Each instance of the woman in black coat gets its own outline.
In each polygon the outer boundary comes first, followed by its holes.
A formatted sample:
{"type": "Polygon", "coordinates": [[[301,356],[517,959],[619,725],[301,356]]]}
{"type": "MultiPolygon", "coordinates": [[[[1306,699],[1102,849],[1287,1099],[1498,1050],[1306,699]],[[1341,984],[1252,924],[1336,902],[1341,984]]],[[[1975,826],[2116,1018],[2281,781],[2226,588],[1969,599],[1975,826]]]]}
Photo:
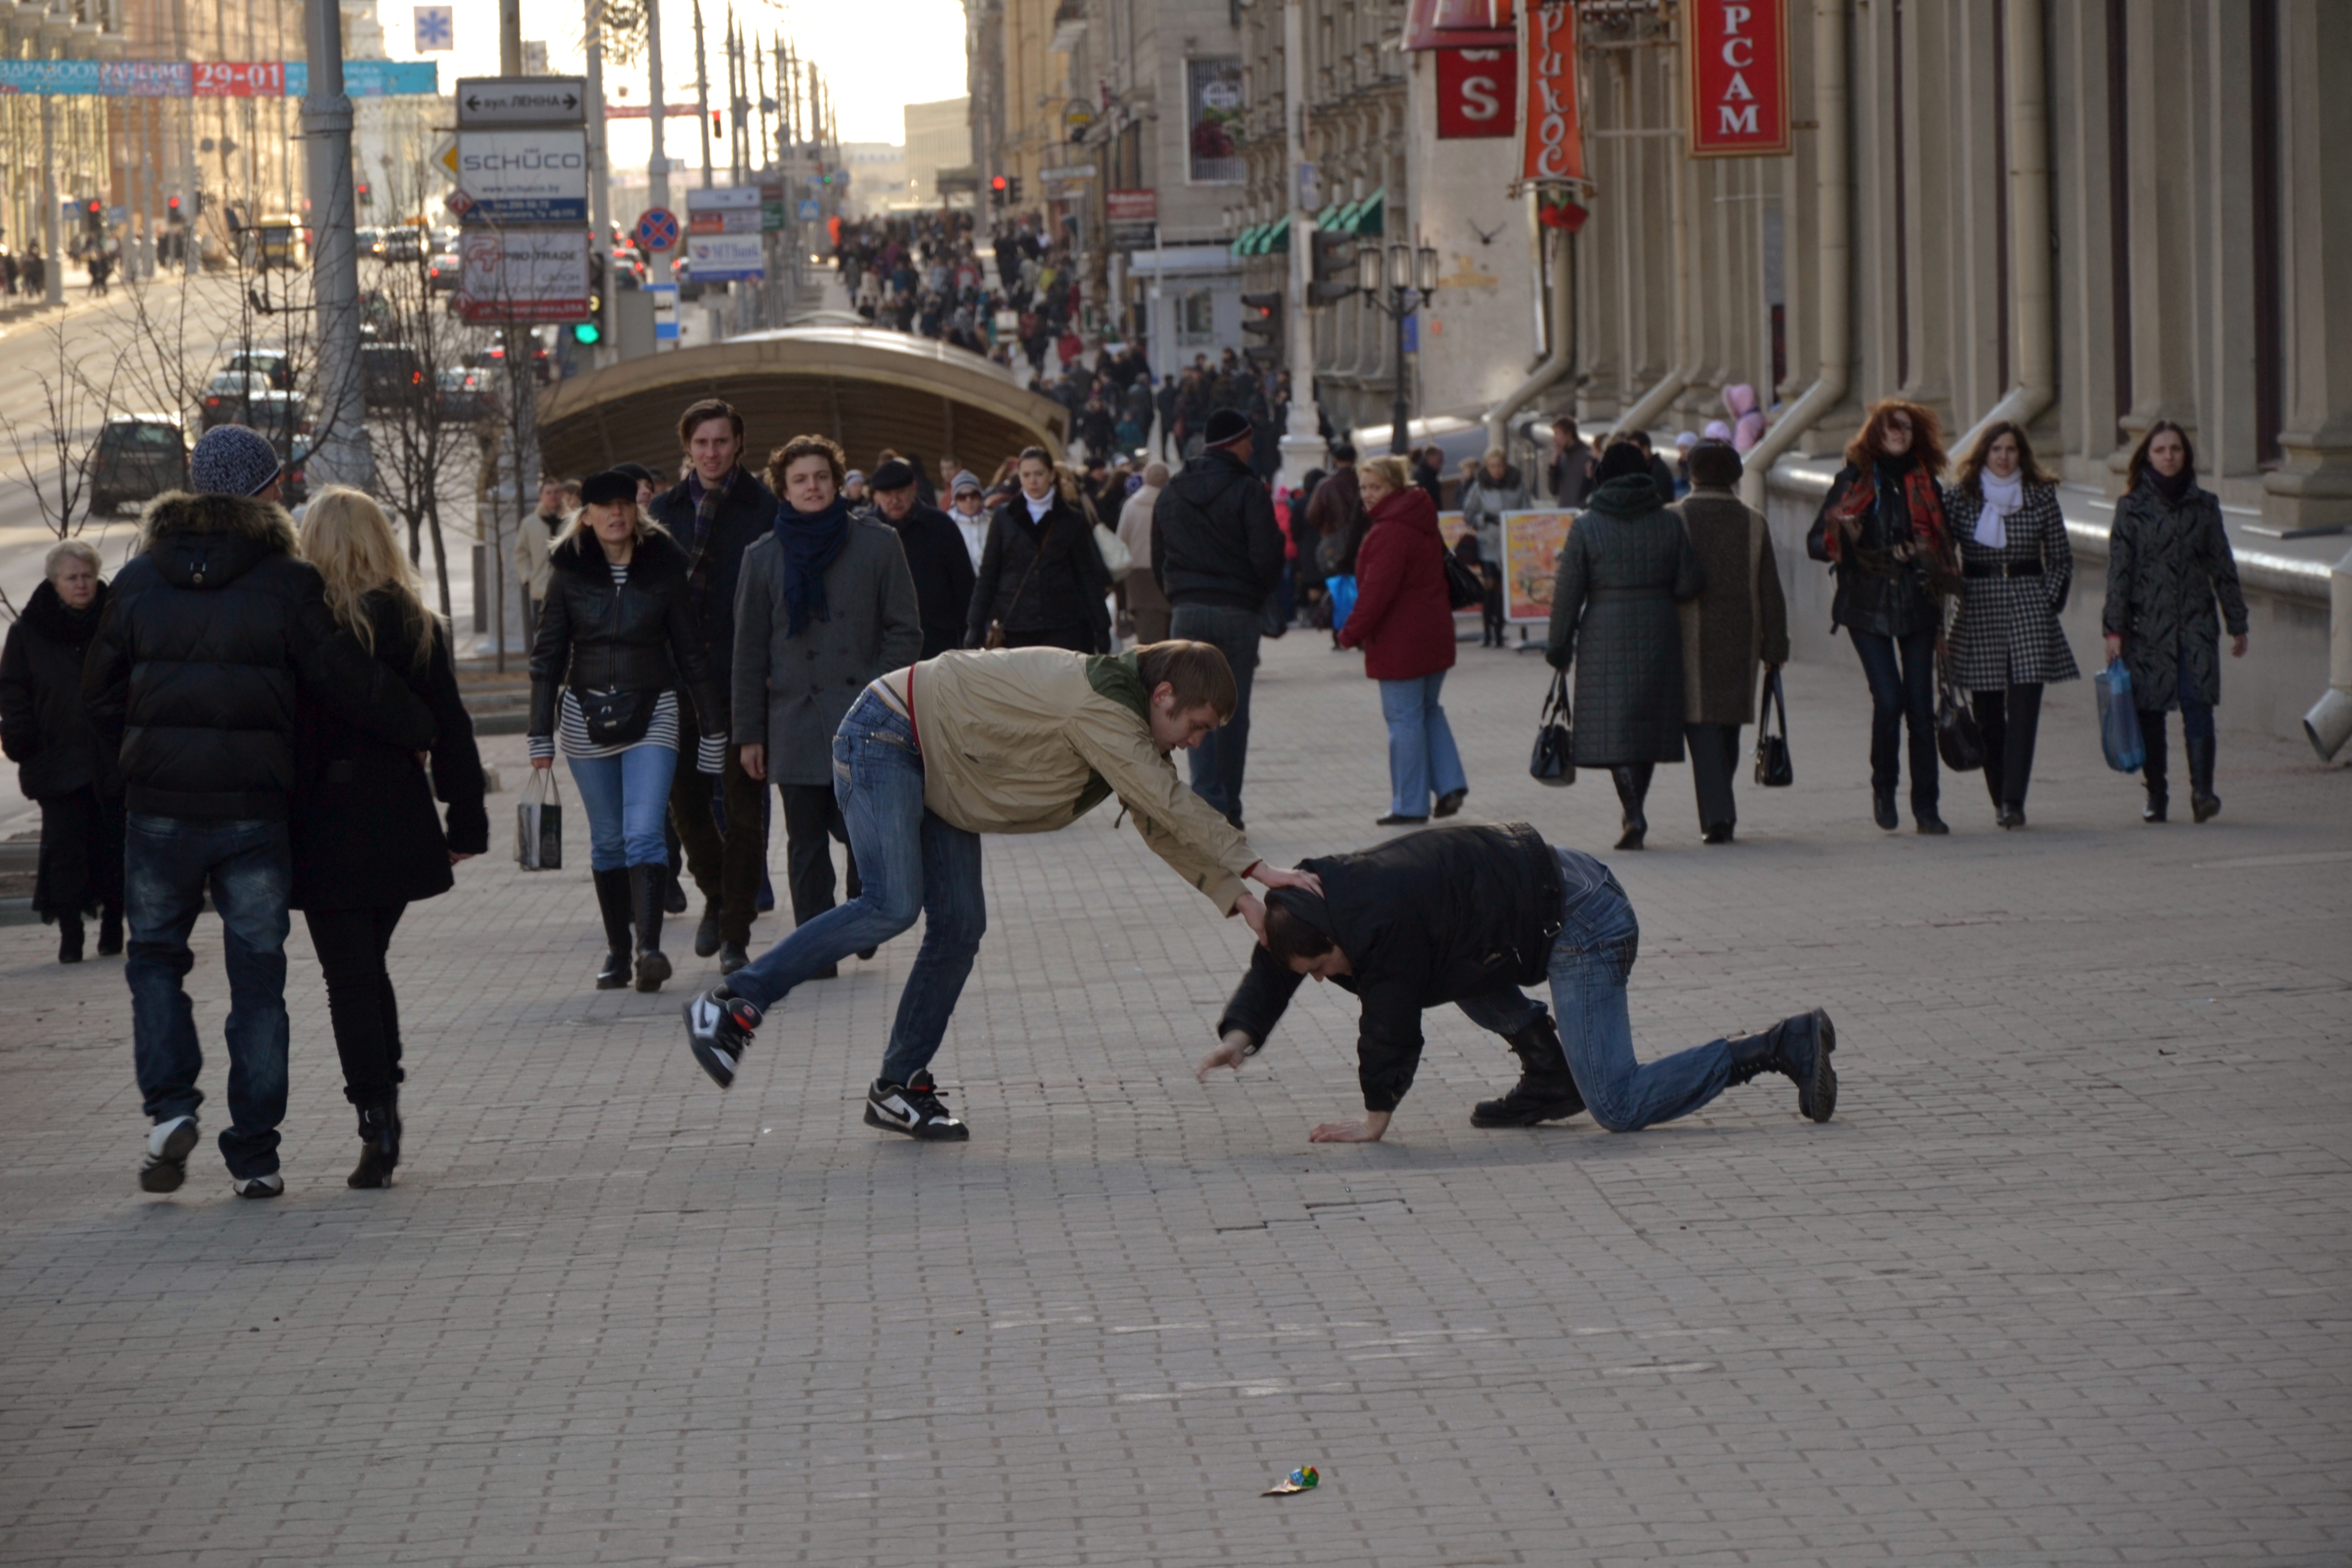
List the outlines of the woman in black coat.
{"type": "Polygon", "coordinates": [[[438,736],[427,760],[362,731],[316,702],[303,701],[297,741],[298,784],[290,828],[293,854],[292,905],[301,910],[323,972],[335,1040],[363,1150],[349,1186],[383,1188],[398,1163],[402,1126],[396,1093],[404,1078],[395,997],[386,962],[390,941],[408,904],[446,892],[454,886],[452,867],[488,847],[483,773],[468,715],[457,689],[446,630],[421,604],[415,576],[381,508],[359,491],[334,487],[311,499],[299,534],[302,555],[320,573],[329,606],[383,667],[400,677],[432,713],[438,736]],[[436,796],[446,804],[446,826],[435,808],[436,796]]]}
{"type": "Polygon", "coordinates": [[[2180,426],[2160,420],[2151,426],[2128,462],[2126,493],[2116,506],[2110,541],[2103,623],[2107,658],[2121,660],[2129,673],[2146,752],[2144,822],[2163,823],[2168,814],[2166,711],[2177,705],[2181,712],[2194,819],[2202,824],[2221,806],[2213,782],[2217,742],[2212,710],[2219,699],[2221,621],[2226,621],[2233,657],[2244,657],[2250,620],[2217,498],[2195,483],[2193,451],[2180,426]]]}
{"type": "Polygon", "coordinates": [[[1022,494],[999,508],[992,518],[978,574],[967,623],[965,647],[974,649],[989,646],[992,627],[1002,629],[1002,647],[1055,647],[1083,653],[1108,652],[1108,575],[1083,509],[1061,480],[1051,457],[1041,447],[1024,450],[1017,465],[1022,494]]]}
{"type": "Polygon", "coordinates": [[[1864,667],[1874,707],[1870,755],[1874,821],[1884,830],[1900,826],[1895,802],[1899,772],[1898,731],[1907,727],[1913,813],[1918,833],[1937,836],[1949,831],[1938,814],[1939,778],[1935,723],[1935,659],[1943,602],[1958,575],[1939,478],[1946,465],[1937,422],[1931,411],[1910,402],[1890,398],[1873,405],[1809,533],[1806,549],[1812,559],[1832,563],[1836,581],[1832,626],[1844,626],[1864,667]]]}
{"type": "Polygon", "coordinates": [[[82,669],[106,604],[97,550],[83,541],[68,539],[48,552],[46,579],[33,593],[0,649],[0,750],[19,764],[22,792],[41,805],[43,825],[33,907],[43,921],[60,926],[59,963],[78,963],[83,956],[85,914],[100,913],[99,954],[106,957],[122,952],[122,785],[114,759],[100,742],[82,700],[82,669]]]}

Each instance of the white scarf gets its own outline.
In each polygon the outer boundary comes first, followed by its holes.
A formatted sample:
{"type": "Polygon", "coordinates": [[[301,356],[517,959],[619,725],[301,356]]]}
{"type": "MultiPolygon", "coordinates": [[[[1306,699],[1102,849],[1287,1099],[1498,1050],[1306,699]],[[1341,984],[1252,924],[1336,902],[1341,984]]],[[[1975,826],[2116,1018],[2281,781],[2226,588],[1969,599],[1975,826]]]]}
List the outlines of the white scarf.
{"type": "Polygon", "coordinates": [[[1054,498],[1050,491],[1045,498],[1028,497],[1024,491],[1024,499],[1029,515],[1033,521],[1041,521],[1051,508],[1054,498]]]}
{"type": "Polygon", "coordinates": [[[2021,468],[2004,481],[1988,470],[1979,470],[1978,479],[1982,503],[1974,524],[1974,540],[1981,546],[1995,550],[2003,549],[2007,543],[2005,518],[2021,506],[2024,475],[2021,468]]]}

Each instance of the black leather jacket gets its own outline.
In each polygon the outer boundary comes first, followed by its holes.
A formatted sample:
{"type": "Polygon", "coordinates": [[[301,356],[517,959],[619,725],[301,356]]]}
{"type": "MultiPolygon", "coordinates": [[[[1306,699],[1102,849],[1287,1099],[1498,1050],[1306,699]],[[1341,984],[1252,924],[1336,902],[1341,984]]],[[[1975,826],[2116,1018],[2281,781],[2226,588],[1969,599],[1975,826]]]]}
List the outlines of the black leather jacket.
{"type": "Polygon", "coordinates": [[[690,608],[685,552],[665,534],[649,532],[636,544],[625,585],[616,588],[601,545],[585,530],[551,552],[552,570],[531,658],[530,736],[548,737],[555,734],[559,690],[566,685],[576,691],[686,689],[705,735],[725,735],[726,698],[715,681],[703,637],[690,608]]]}
{"type": "Polygon", "coordinates": [[[1807,535],[1807,554],[1816,562],[1830,562],[1827,535],[1833,513],[1858,485],[1874,488],[1874,502],[1862,512],[1856,539],[1843,548],[1833,568],[1836,584],[1832,605],[1832,626],[1897,638],[1937,628],[1942,610],[1934,592],[1924,541],[1914,526],[1902,488],[1902,471],[1874,468],[1868,476],[1848,464],[1836,477],[1807,535]],[[1897,545],[1909,545],[1915,552],[1908,560],[1897,560],[1892,552],[1897,545]]]}
{"type": "MultiPolygon", "coordinates": [[[[1271,895],[1318,924],[1348,957],[1353,972],[1332,982],[1360,998],[1360,1081],[1368,1110],[1392,1110],[1412,1083],[1423,1045],[1421,1013],[1428,1007],[1538,982],[1545,977],[1553,940],[1564,925],[1564,884],[1559,853],[1527,824],[1496,826],[1449,826],[1407,835],[1361,852],[1304,860],[1299,867],[1322,878],[1323,900],[1281,889],[1271,895]]],[[[1256,947],[1250,968],[1216,1026],[1220,1035],[1238,1029],[1263,1045],[1303,979],[1256,947]]],[[[1589,892],[1606,874],[1590,861],[1589,892]]]]}

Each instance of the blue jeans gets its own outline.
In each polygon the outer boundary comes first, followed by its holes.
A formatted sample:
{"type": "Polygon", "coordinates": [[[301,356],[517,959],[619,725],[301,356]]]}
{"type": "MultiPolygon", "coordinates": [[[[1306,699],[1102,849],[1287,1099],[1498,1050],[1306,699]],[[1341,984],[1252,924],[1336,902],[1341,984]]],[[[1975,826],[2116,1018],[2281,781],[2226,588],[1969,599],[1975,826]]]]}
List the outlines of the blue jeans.
{"type": "Polygon", "coordinates": [[[1379,680],[1381,707],[1388,728],[1392,815],[1427,817],[1433,797],[1466,788],[1466,780],[1450,725],[1438,699],[1446,674],[1443,671],[1412,680],[1379,680]]]}
{"type": "Polygon", "coordinates": [[[1848,627],[1848,634],[1861,659],[1873,700],[1871,758],[1873,790],[1891,795],[1899,782],[1897,730],[1907,725],[1909,763],[1912,773],[1910,799],[1915,814],[1934,811],[1939,797],[1938,755],[1935,730],[1934,628],[1927,629],[1898,639],[1848,627]]]}
{"type": "Polygon", "coordinates": [[[205,1099],[196,1084],[203,1058],[189,997],[181,984],[194,962],[188,942],[207,889],[222,921],[231,998],[225,1031],[230,1064],[226,1092],[232,1124],[217,1140],[233,1177],[268,1175],[278,1171],[278,1126],[287,1110],[289,1028],[284,1000],[291,860],[288,826],[283,822],[190,820],[132,813],[127,819],[125,852],[126,979],[132,1000],[134,1066],[145,1111],[152,1122],[195,1113],[205,1099]]]}
{"type": "Polygon", "coordinates": [[[637,865],[667,866],[667,816],[677,756],[677,748],[640,744],[614,756],[589,759],[567,758],[590,826],[592,868],[602,872],[637,865]]]}
{"type": "Polygon", "coordinates": [[[850,709],[833,741],[835,787],[862,881],[858,896],[812,919],[729,979],[729,990],[766,1011],[804,981],[852,953],[887,942],[924,917],[927,928],[901,996],[879,1077],[903,1086],[935,1057],[986,930],[980,836],[949,825],[923,805],[924,771],[910,725],[869,690],[850,709]]]}
{"type": "Polygon", "coordinates": [[[1191,753],[1190,775],[1192,790],[1216,810],[1234,821],[1243,817],[1242,795],[1250,726],[1250,697],[1259,655],[1261,611],[1221,605],[1179,604],[1171,611],[1170,637],[1210,643],[1224,654],[1237,686],[1237,703],[1231,720],[1207,735],[1191,753]]]}
{"type": "MultiPolygon", "coordinates": [[[[1564,924],[1550,951],[1549,979],[1562,1044],[1571,1075],[1595,1121],[1610,1131],[1631,1131],[1694,1113],[1720,1094],[1727,1082],[1731,1053],[1721,1038],[1645,1065],[1634,1058],[1625,986],[1638,952],[1639,930],[1633,909],[1612,875],[1590,893],[1572,890],[1564,900],[1564,924]]],[[[1472,1021],[1498,1034],[1512,1035],[1543,1016],[1544,1007],[1511,986],[1457,1004],[1472,1021]]]]}

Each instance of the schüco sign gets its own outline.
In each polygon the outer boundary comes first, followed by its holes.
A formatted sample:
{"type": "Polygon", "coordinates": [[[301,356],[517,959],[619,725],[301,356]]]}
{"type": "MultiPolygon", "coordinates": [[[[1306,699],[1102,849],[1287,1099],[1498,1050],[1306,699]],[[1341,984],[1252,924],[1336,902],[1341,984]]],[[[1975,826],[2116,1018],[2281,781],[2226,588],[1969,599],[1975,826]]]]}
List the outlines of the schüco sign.
{"type": "Polygon", "coordinates": [[[456,156],[457,184],[475,203],[462,216],[466,226],[505,226],[519,224],[584,224],[587,220],[588,164],[584,131],[571,130],[459,132],[456,156]]]}

